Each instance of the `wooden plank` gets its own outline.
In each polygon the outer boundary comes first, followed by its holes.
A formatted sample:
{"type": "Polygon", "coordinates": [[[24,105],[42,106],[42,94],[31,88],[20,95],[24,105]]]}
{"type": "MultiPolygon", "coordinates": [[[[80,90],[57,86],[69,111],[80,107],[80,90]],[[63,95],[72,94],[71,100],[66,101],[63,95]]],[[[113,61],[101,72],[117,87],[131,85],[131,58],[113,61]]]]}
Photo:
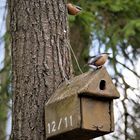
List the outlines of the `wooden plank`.
{"type": "Polygon", "coordinates": [[[110,101],[106,100],[100,100],[89,98],[82,97],[81,99],[82,107],[82,128],[90,130],[93,130],[98,132],[101,131],[99,132],[104,132],[108,133],[112,130],[111,126],[112,128],[112,117],[113,113],[109,113],[112,112],[111,108],[112,104],[110,104],[110,101]]]}
{"type": "Polygon", "coordinates": [[[45,107],[45,111],[46,117],[45,116],[46,132],[46,136],[47,138],[53,136],[58,135],[62,133],[65,133],[74,129],[80,128],[81,119],[80,112],[80,102],[79,98],[76,97],[78,96],[72,96],[68,98],[66,98],[58,102],[56,102],[45,107]]]}

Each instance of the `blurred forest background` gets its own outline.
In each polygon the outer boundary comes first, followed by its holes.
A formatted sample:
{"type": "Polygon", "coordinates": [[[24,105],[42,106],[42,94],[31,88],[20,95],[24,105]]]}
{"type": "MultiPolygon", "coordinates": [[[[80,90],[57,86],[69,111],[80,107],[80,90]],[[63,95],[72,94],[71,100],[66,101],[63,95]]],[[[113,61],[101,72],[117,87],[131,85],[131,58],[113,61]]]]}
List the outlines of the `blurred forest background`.
{"type": "MultiPolygon", "coordinates": [[[[71,45],[73,48],[81,68],[84,72],[89,70],[88,68],[83,66],[87,63],[88,55],[95,55],[102,52],[111,52],[112,54],[106,67],[112,78],[114,83],[118,89],[121,95],[120,99],[115,102],[115,121],[116,125],[115,132],[99,139],[107,140],[105,139],[116,140],[140,140],[140,77],[140,11],[140,0],[77,0],[69,1],[83,8],[82,12],[77,16],[69,16],[70,38],[71,45]]],[[[11,107],[11,91],[12,93],[11,84],[11,67],[10,44],[9,26],[8,7],[8,1],[4,0],[0,0],[0,52],[0,56],[4,56],[0,63],[0,140],[5,140],[10,133],[6,126],[11,126],[7,120],[11,117],[10,113],[11,107]],[[3,35],[3,31],[6,26],[6,31],[3,35]]],[[[80,74],[74,59],[73,61],[74,69],[76,75],[80,74]]]]}

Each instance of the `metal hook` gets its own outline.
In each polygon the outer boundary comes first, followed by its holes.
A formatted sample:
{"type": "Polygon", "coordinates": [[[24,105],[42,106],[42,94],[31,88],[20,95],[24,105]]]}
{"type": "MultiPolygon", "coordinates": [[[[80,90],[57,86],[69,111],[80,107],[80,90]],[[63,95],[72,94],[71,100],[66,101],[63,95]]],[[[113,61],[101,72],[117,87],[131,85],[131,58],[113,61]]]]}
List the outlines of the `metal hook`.
{"type": "Polygon", "coordinates": [[[99,126],[95,125],[92,125],[92,128],[96,128],[97,131],[98,129],[98,131],[103,128],[103,125],[99,126]]]}

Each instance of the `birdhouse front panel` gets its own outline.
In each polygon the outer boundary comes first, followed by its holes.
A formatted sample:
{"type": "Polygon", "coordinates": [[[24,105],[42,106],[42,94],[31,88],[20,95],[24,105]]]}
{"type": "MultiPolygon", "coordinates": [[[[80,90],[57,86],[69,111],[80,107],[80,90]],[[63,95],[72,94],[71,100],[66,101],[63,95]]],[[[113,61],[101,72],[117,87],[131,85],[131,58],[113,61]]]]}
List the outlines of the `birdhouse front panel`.
{"type": "Polygon", "coordinates": [[[114,131],[114,124],[113,103],[113,99],[119,98],[119,94],[114,85],[110,77],[105,68],[100,69],[93,72],[88,72],[75,77],[71,79],[69,84],[62,84],[56,91],[45,105],[45,116],[46,134],[46,138],[49,140],[88,140],[100,136],[110,133],[114,131]]]}
{"type": "MultiPolygon", "coordinates": [[[[114,124],[113,113],[113,109],[112,100],[104,100],[93,98],[81,97],[81,101],[82,117],[82,128],[87,130],[91,130],[96,134],[97,132],[98,136],[112,132],[114,129],[114,124]]],[[[96,135],[95,136],[96,138],[96,135]]]]}
{"type": "Polygon", "coordinates": [[[46,133],[46,137],[49,138],[49,137],[57,135],[66,133],[67,132],[72,131],[72,130],[80,127],[81,118],[80,115],[80,103],[78,99],[79,98],[74,98],[77,96],[71,96],[68,98],[66,98],[60,101],[47,105],[45,109],[45,115],[46,133]]]}

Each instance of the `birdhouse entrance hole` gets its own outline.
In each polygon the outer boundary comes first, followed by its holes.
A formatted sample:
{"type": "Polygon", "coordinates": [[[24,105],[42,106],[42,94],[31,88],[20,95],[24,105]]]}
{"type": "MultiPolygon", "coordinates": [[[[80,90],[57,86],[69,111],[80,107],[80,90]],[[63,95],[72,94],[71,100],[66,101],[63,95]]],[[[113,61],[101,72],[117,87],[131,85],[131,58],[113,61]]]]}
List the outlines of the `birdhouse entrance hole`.
{"type": "Polygon", "coordinates": [[[105,80],[101,80],[100,83],[99,87],[101,91],[102,90],[105,90],[106,88],[106,81],[105,80]]]}

